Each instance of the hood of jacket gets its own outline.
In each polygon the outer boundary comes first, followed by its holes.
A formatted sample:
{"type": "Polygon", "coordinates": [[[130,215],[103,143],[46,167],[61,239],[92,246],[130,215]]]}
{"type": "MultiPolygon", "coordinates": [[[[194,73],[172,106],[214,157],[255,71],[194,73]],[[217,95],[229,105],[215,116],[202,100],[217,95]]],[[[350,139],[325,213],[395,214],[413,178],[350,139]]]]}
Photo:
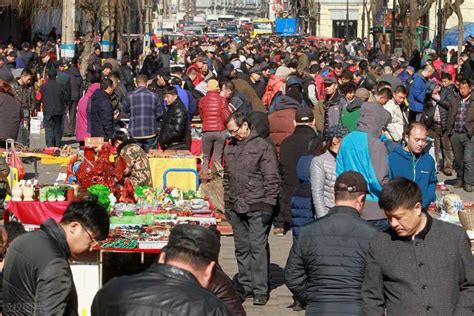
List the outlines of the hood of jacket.
{"type": "Polygon", "coordinates": [[[360,115],[357,127],[357,130],[364,131],[378,138],[382,133],[383,130],[391,120],[391,116],[389,112],[383,108],[380,104],[372,102],[364,102],[361,107],[360,115]]]}
{"type": "Polygon", "coordinates": [[[103,90],[102,89],[98,89],[94,92],[93,93],[91,99],[94,102],[96,102],[100,100],[104,100],[105,99],[110,100],[110,96],[103,90]]]}
{"type": "Polygon", "coordinates": [[[95,83],[91,85],[87,90],[85,94],[86,97],[91,98],[91,97],[96,90],[100,89],[100,83],[95,83]]]}
{"type": "Polygon", "coordinates": [[[311,162],[314,157],[313,155],[304,155],[299,158],[297,165],[297,176],[300,182],[303,183],[310,183],[310,170],[311,162]]]}
{"type": "Polygon", "coordinates": [[[348,103],[346,109],[350,112],[352,112],[358,109],[360,109],[363,103],[362,99],[356,97],[352,102],[348,103]]]}
{"type": "Polygon", "coordinates": [[[284,95],[282,95],[278,101],[278,102],[275,107],[275,111],[287,109],[296,109],[298,108],[300,104],[299,105],[298,101],[291,97],[284,95]]]}
{"type": "Polygon", "coordinates": [[[282,78],[275,75],[270,75],[269,78],[268,85],[267,85],[269,90],[273,91],[273,90],[275,86],[284,84],[286,82],[285,79],[282,78]]]}
{"type": "Polygon", "coordinates": [[[73,76],[76,77],[81,77],[81,75],[79,71],[76,67],[71,67],[67,69],[67,73],[68,73],[73,76]]]}
{"type": "Polygon", "coordinates": [[[252,112],[248,115],[248,119],[251,125],[257,132],[261,137],[266,138],[270,135],[270,130],[268,117],[266,113],[262,112],[252,112]]]}

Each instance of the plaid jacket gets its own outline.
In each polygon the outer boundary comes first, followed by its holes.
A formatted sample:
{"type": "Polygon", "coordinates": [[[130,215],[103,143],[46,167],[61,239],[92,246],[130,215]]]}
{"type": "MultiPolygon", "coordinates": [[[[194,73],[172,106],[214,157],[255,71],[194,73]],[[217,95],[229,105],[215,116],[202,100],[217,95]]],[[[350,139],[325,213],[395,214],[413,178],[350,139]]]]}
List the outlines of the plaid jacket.
{"type": "Polygon", "coordinates": [[[143,87],[139,87],[134,91],[129,93],[122,102],[123,112],[130,115],[130,125],[129,132],[131,137],[136,138],[141,138],[149,136],[155,136],[158,130],[157,122],[163,115],[163,101],[154,93],[143,87]]]}

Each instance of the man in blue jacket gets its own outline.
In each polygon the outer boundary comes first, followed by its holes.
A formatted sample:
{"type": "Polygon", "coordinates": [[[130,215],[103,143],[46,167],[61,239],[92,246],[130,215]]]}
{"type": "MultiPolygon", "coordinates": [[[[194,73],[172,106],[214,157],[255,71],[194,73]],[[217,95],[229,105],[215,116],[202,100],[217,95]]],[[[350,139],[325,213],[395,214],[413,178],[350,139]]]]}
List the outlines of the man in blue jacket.
{"type": "Polygon", "coordinates": [[[408,103],[409,101],[409,117],[408,119],[410,123],[415,121],[419,122],[421,118],[421,115],[424,109],[425,100],[426,96],[426,83],[428,79],[432,76],[434,72],[434,68],[428,63],[421,72],[414,75],[413,83],[410,89],[408,103]]]}
{"type": "Polygon", "coordinates": [[[397,148],[388,156],[389,164],[389,178],[393,179],[397,177],[403,177],[414,182],[419,186],[422,193],[422,207],[426,210],[430,203],[435,201],[436,197],[435,193],[437,180],[436,173],[435,162],[433,158],[425,149],[427,142],[427,128],[421,123],[414,122],[410,124],[404,137],[405,145],[397,148]]]}

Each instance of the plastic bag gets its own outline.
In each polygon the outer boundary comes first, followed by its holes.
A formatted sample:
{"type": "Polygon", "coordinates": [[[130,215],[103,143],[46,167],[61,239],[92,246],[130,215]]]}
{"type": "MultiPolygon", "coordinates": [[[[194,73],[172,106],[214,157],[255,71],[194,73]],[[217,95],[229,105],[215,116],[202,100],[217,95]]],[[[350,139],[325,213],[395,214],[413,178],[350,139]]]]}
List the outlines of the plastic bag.
{"type": "Polygon", "coordinates": [[[13,147],[12,145],[9,159],[9,163],[10,167],[16,168],[18,172],[18,179],[20,180],[24,178],[26,174],[25,168],[21,159],[18,155],[14,146],[13,147]]]}

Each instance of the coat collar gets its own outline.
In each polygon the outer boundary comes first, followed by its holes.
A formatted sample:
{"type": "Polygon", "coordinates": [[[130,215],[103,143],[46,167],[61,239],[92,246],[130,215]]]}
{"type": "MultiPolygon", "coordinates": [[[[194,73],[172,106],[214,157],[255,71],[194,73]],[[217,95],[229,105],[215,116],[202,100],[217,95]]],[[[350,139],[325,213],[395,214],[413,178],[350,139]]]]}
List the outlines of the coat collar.
{"type": "Polygon", "coordinates": [[[334,206],[334,207],[330,209],[328,213],[333,214],[344,214],[356,217],[360,217],[360,215],[358,211],[354,208],[346,206],[334,206]]]}
{"type": "Polygon", "coordinates": [[[68,244],[66,238],[65,233],[61,226],[52,219],[48,219],[40,225],[40,230],[44,231],[51,239],[55,241],[58,247],[62,252],[65,259],[68,260],[71,256],[68,244]]]}
{"type": "Polygon", "coordinates": [[[191,272],[168,264],[163,264],[157,263],[152,265],[149,269],[150,272],[161,274],[169,278],[170,278],[182,281],[189,282],[196,285],[201,286],[199,282],[195,276],[191,272]]]}

